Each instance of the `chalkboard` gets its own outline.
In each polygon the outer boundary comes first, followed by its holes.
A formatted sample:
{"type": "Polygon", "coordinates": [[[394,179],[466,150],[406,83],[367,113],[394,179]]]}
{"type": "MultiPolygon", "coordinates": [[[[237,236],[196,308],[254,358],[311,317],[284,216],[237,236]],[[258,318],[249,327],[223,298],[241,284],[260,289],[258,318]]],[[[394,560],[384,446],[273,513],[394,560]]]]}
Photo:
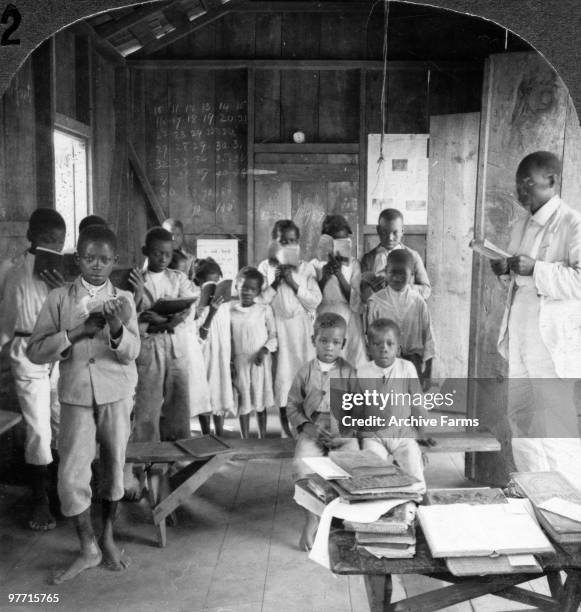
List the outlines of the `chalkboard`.
{"type": "Polygon", "coordinates": [[[167,214],[183,221],[186,234],[208,233],[206,229],[210,226],[218,225],[226,230],[246,221],[246,148],[247,118],[246,77],[244,71],[227,71],[172,70],[155,72],[155,82],[151,79],[145,90],[147,171],[151,184],[167,214]]]}

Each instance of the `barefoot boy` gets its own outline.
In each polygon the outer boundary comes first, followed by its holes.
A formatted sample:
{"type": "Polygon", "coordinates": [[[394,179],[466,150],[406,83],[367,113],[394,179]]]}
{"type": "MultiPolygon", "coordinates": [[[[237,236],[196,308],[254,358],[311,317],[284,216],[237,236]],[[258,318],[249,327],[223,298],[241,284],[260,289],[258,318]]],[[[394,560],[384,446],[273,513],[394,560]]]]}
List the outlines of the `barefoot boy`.
{"type": "MultiPolygon", "coordinates": [[[[355,379],[355,370],[340,355],[346,341],[346,322],[344,318],[334,313],[325,313],[318,316],[314,324],[314,334],[312,339],[316,352],[316,358],[310,361],[301,368],[295,378],[288,396],[287,412],[290,423],[298,433],[293,464],[293,476],[295,481],[305,478],[309,475],[309,471],[302,458],[307,457],[326,456],[329,450],[340,448],[347,450],[359,450],[358,441],[354,438],[340,438],[338,424],[331,415],[330,398],[330,378],[355,379]]],[[[318,517],[306,510],[305,523],[299,545],[301,549],[311,549],[315,533],[318,524],[318,517]]]]}
{"type": "MultiPolygon", "coordinates": [[[[393,396],[400,399],[396,400],[396,404],[383,411],[381,416],[388,420],[393,416],[404,419],[413,416],[427,416],[423,407],[414,405],[403,398],[421,396],[421,389],[416,371],[412,363],[399,357],[400,330],[395,322],[383,317],[372,322],[367,331],[367,343],[371,361],[358,369],[357,374],[360,385],[387,394],[393,392],[393,396]]],[[[425,492],[422,455],[417,440],[421,428],[391,426],[379,431],[360,431],[363,449],[369,448],[385,460],[390,455],[404,471],[419,480],[423,486],[421,493],[425,492]]],[[[425,445],[433,445],[433,440],[427,439],[425,445]]]]}
{"type": "Polygon", "coordinates": [[[56,386],[58,379],[58,367],[53,363],[34,364],[28,359],[26,352],[32,330],[49,291],[65,281],[56,271],[43,271],[39,279],[34,272],[36,247],[40,247],[61,252],[65,241],[65,221],[54,209],[40,208],[33,212],[29,220],[27,237],[31,245],[21,261],[15,264],[7,274],[5,296],[2,307],[3,312],[0,344],[9,343],[10,364],[21,411],[26,425],[25,458],[33,494],[31,513],[27,520],[30,529],[43,531],[55,528],[56,522],[50,510],[47,489],[49,482],[49,465],[53,460],[51,448],[56,448],[60,407],[57,399],[56,386]]]}
{"type": "Polygon", "coordinates": [[[32,362],[39,364],[58,360],[60,364],[59,397],[61,404],[61,416],[59,445],[60,457],[58,490],[63,514],[73,519],[81,545],[81,552],[71,565],[53,578],[55,584],[71,579],[83,570],[99,565],[103,560],[109,569],[122,570],[128,563],[114,542],[113,527],[118,501],[123,497],[123,469],[130,428],[130,416],[137,377],[135,359],[139,353],[140,343],[135,306],[131,294],[115,288],[108,279],[116,259],[116,238],[112,231],[102,226],[90,226],[80,233],[77,245],[77,257],[81,275],[73,282],[51,292],[43,306],[30,339],[27,353],[32,362]],[[97,441],[100,445],[103,527],[102,539],[97,544],[90,516],[91,498],[91,464],[95,456],[97,441]]]}

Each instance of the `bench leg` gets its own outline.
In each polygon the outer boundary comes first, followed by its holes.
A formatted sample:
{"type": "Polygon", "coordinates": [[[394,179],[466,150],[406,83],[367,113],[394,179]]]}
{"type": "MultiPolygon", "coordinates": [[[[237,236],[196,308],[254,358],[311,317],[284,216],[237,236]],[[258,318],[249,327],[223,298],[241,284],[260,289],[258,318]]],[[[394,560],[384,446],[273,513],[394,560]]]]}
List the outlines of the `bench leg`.
{"type": "Polygon", "coordinates": [[[383,612],[391,602],[392,586],[392,582],[391,575],[365,575],[364,580],[369,604],[370,608],[370,612],[383,612]]]}
{"type": "MultiPolygon", "coordinates": [[[[150,467],[146,469],[148,490],[148,496],[150,507],[153,513],[161,497],[161,490],[162,486],[161,481],[164,475],[150,467]]],[[[164,518],[159,521],[156,521],[154,516],[154,523],[156,531],[158,546],[162,548],[166,547],[167,540],[166,519],[164,518]]]]}
{"type": "Polygon", "coordinates": [[[559,571],[547,571],[546,574],[547,580],[551,594],[554,599],[560,599],[562,592],[563,585],[562,583],[561,576],[559,571]]]}

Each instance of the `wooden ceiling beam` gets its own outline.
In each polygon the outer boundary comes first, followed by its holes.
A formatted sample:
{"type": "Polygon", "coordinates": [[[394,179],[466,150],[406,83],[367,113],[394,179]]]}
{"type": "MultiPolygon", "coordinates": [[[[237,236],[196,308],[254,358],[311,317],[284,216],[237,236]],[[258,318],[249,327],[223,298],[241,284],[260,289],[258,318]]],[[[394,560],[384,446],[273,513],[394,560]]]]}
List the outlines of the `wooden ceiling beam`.
{"type": "Polygon", "coordinates": [[[145,46],[140,50],[130,54],[131,59],[135,59],[144,58],[151,54],[156,52],[163,48],[200,29],[223,17],[232,11],[232,6],[238,2],[231,0],[220,9],[213,12],[209,12],[202,16],[172,31],[153,42],[145,46]]]}
{"type": "Polygon", "coordinates": [[[162,2],[153,2],[136,9],[131,13],[120,18],[114,21],[110,21],[95,28],[96,33],[101,37],[109,39],[122,31],[134,26],[154,15],[160,12],[165,8],[173,4],[177,4],[177,2],[171,1],[166,1],[162,2]]]}

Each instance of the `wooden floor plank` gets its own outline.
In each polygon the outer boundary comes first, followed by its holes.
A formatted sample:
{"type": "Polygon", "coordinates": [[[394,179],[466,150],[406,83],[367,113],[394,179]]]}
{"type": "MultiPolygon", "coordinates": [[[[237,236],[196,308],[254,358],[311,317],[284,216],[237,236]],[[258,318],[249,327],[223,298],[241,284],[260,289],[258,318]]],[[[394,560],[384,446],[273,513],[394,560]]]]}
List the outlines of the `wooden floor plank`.
{"type": "Polygon", "coordinates": [[[233,508],[231,518],[220,551],[219,557],[205,603],[205,608],[235,606],[243,601],[253,602],[262,600],[270,546],[269,535],[271,531],[279,480],[281,460],[257,460],[247,462],[233,508]]]}

